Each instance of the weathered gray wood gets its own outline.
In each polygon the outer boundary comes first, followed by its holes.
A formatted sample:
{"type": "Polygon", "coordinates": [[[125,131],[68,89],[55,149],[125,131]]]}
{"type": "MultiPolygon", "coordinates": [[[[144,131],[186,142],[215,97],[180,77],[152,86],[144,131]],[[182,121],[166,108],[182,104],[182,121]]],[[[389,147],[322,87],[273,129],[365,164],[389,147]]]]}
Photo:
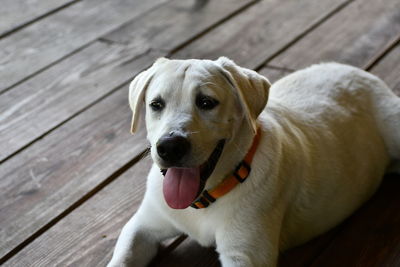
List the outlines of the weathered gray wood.
{"type": "Polygon", "coordinates": [[[89,105],[105,96],[105,95],[130,79],[162,54],[150,50],[148,45],[140,43],[129,45],[121,45],[97,42],[87,48],[22,84],[0,96],[0,161],[4,159],[79,112],[89,105]]]}
{"type": "MultiPolygon", "coordinates": [[[[192,38],[196,37],[200,32],[200,30],[204,32],[213,26],[221,22],[237,12],[250,5],[257,3],[259,0],[230,0],[208,1],[191,0],[187,1],[173,0],[161,8],[148,12],[142,20],[135,20],[125,25],[119,29],[103,37],[102,39],[124,44],[133,43],[145,43],[150,45],[152,50],[161,51],[168,53],[177,48],[178,45],[182,45],[182,39],[180,36],[188,36],[188,32],[192,33],[192,38]],[[202,6],[198,4],[204,2],[202,6]],[[140,27],[137,25],[146,25],[140,27]]],[[[191,40],[186,37],[186,41],[191,40]]]]}
{"type": "Polygon", "coordinates": [[[48,13],[74,2],[78,0],[14,0],[4,0],[1,2],[0,17],[0,36],[24,25],[31,22],[39,17],[46,15],[48,13]]]}
{"type": "Polygon", "coordinates": [[[287,75],[291,73],[293,71],[286,69],[278,68],[267,66],[265,67],[264,67],[258,71],[261,75],[263,75],[268,78],[268,80],[272,83],[273,83],[287,75]]]}
{"type": "Polygon", "coordinates": [[[100,191],[88,201],[84,203],[61,221],[29,245],[17,255],[3,265],[5,266],[100,266],[105,266],[111,256],[117,237],[123,226],[136,210],[145,192],[145,182],[151,161],[148,157],[131,168],[120,177],[109,185],[100,191]],[[47,240],[51,240],[58,241],[50,245],[47,240]]]}
{"type": "Polygon", "coordinates": [[[261,2],[257,5],[251,7],[240,16],[235,17],[213,30],[206,36],[195,41],[172,56],[176,58],[207,58],[214,59],[220,56],[226,56],[236,61],[239,65],[250,68],[256,68],[262,65],[266,60],[295,39],[303,34],[305,30],[311,28],[339,7],[348,2],[343,0],[323,1],[303,0],[305,1],[275,0],[261,2]],[[300,15],[299,10],[303,10],[300,15]]]}
{"type": "Polygon", "coordinates": [[[292,46],[286,51],[268,63],[275,66],[293,69],[299,69],[314,63],[318,63],[324,61],[336,61],[362,67],[372,58],[377,54],[381,52],[381,48],[394,39],[400,34],[400,1],[396,0],[374,1],[376,0],[356,0],[347,7],[321,25],[316,29],[292,46]]]}
{"type": "Polygon", "coordinates": [[[382,78],[395,93],[400,97],[400,45],[397,45],[381,60],[371,69],[372,73],[382,78]]]}
{"type": "Polygon", "coordinates": [[[67,55],[94,40],[100,36],[113,30],[137,16],[153,8],[166,0],[148,0],[144,1],[132,0],[86,0],[70,6],[54,14],[36,22],[5,38],[0,40],[0,92],[8,88],[67,55]]]}
{"type": "Polygon", "coordinates": [[[156,58],[166,54],[214,25],[223,19],[231,15],[254,1],[232,0],[213,1],[200,8],[194,8],[196,0],[188,1],[174,0],[154,9],[106,37],[103,42],[97,42],[3,94],[0,98],[0,161],[28,144],[48,131],[120,85],[131,79],[138,71],[146,67],[156,58]],[[125,36],[130,36],[126,41],[114,40],[125,36]]]}
{"type": "Polygon", "coordinates": [[[21,153],[2,164],[0,170],[0,189],[1,193],[0,198],[0,220],[1,224],[0,235],[0,256],[2,257],[72,205],[126,164],[141,152],[147,145],[144,139],[144,130],[132,137],[129,133],[129,128],[131,112],[127,103],[127,89],[118,91],[72,120],[62,126],[21,153]]]}

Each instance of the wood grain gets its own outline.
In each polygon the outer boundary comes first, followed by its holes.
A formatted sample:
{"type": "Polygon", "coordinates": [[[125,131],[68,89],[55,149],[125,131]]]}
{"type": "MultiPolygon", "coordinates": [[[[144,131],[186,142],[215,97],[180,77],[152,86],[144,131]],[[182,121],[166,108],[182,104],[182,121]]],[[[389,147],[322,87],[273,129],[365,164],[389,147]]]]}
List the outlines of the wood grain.
{"type": "Polygon", "coordinates": [[[144,138],[144,130],[132,137],[129,132],[131,112],[127,103],[127,90],[119,90],[88,110],[83,114],[70,121],[33,145],[1,165],[0,172],[0,189],[2,193],[0,197],[0,219],[1,223],[0,236],[0,256],[3,257],[18,245],[43,227],[83,197],[144,150],[147,145],[144,138]]]}
{"type": "Polygon", "coordinates": [[[195,1],[180,1],[174,0],[141,16],[97,42],[80,51],[23,83],[4,93],[0,98],[0,162],[77,113],[104,96],[117,87],[132,79],[134,75],[151,64],[157,57],[166,55],[174,49],[185,43],[254,1],[231,0],[214,1],[201,8],[194,8],[195,1]],[[130,36],[125,41],[121,41],[125,36],[130,36]]]}
{"type": "Polygon", "coordinates": [[[84,203],[70,214],[27,247],[17,255],[3,265],[5,266],[105,266],[111,258],[112,253],[117,237],[123,226],[127,221],[136,211],[140,203],[145,191],[145,181],[151,162],[149,158],[143,160],[131,168],[120,177],[109,185],[100,191],[88,201],[84,203]]]}
{"type": "Polygon", "coordinates": [[[315,63],[330,61],[335,61],[349,64],[361,67],[368,63],[367,59],[373,58],[376,54],[381,52],[381,48],[394,39],[400,34],[400,1],[396,0],[375,1],[373,0],[356,0],[347,7],[336,14],[281,54],[267,63],[275,66],[293,69],[299,69],[315,63]]]}
{"type": "Polygon", "coordinates": [[[86,45],[100,36],[113,30],[139,15],[153,8],[166,0],[152,0],[142,1],[120,0],[86,0],[70,6],[56,13],[22,29],[15,33],[0,40],[0,92],[33,75],[39,71],[86,45]]]}
{"type": "Polygon", "coordinates": [[[376,64],[371,70],[372,73],[382,78],[394,92],[396,94],[400,97],[400,68],[399,64],[400,60],[400,46],[399,44],[393,48],[389,53],[385,55],[385,57],[376,64]]]}
{"type": "Polygon", "coordinates": [[[65,121],[74,116],[118,87],[132,79],[137,74],[162,54],[150,50],[149,46],[141,43],[129,45],[123,45],[97,42],[87,48],[63,61],[51,68],[18,86],[4,93],[0,98],[0,162],[32,142],[65,121]]]}
{"type": "Polygon", "coordinates": [[[67,5],[78,1],[76,0],[28,0],[4,0],[1,2],[0,17],[1,18],[0,25],[0,37],[7,33],[16,29],[50,13],[67,5]]]}
{"type": "Polygon", "coordinates": [[[215,59],[221,56],[226,56],[232,59],[241,66],[253,69],[259,67],[270,57],[292,42],[306,31],[311,28],[325,18],[329,14],[349,2],[344,0],[323,1],[303,0],[305,1],[273,0],[268,1],[263,1],[258,4],[247,9],[241,16],[237,16],[209,32],[207,35],[193,42],[172,56],[176,58],[202,58],[215,59]],[[304,10],[299,17],[297,14],[299,10],[304,10]]]}
{"type": "Polygon", "coordinates": [[[258,71],[261,75],[265,76],[271,83],[273,83],[287,75],[291,73],[293,71],[287,69],[272,67],[270,66],[266,66],[264,67],[258,71]]]}
{"type": "Polygon", "coordinates": [[[167,54],[212,28],[242,11],[247,7],[256,4],[260,0],[230,0],[208,1],[191,0],[187,1],[176,0],[172,0],[160,8],[151,11],[145,14],[142,19],[133,21],[107,35],[102,37],[102,39],[124,44],[133,43],[142,43],[149,44],[153,50],[159,51],[163,51],[167,54]],[[202,6],[198,4],[204,2],[202,6]]]}

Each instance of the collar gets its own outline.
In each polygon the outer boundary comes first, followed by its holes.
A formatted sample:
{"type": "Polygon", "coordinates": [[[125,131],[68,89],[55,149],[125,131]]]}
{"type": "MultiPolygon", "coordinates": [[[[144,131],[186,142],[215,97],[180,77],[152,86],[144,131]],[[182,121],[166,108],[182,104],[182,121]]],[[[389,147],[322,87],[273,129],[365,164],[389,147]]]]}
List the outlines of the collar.
{"type": "Polygon", "coordinates": [[[251,147],[247,153],[245,157],[238,165],[233,173],[229,176],[224,179],[220,184],[213,188],[209,190],[204,190],[199,196],[191,205],[192,208],[199,209],[208,207],[209,205],[228,193],[232,190],[239,184],[244,182],[249,175],[251,171],[251,164],[259,143],[261,132],[259,128],[258,128],[251,147]]]}

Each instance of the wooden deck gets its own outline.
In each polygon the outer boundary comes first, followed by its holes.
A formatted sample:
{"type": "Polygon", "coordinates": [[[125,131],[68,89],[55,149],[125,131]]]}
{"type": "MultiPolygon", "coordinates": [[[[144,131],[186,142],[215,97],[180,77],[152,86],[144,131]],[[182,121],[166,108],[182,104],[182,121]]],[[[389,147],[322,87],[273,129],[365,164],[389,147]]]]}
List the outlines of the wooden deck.
{"type": "MultiPolygon", "coordinates": [[[[238,64],[258,71],[274,81],[290,72],[321,61],[337,61],[361,67],[381,77],[400,96],[400,0],[304,0],[300,1],[280,0],[136,0],[59,0],[21,1],[5,0],[0,11],[0,235],[0,265],[9,266],[104,266],[110,258],[119,232],[126,221],[136,211],[144,193],[146,175],[151,162],[142,156],[147,146],[144,129],[132,137],[129,132],[130,112],[127,102],[127,83],[160,56],[175,58],[216,58],[223,55],[234,59],[238,64]]],[[[333,230],[307,244],[284,253],[280,259],[280,266],[400,266],[400,176],[388,175],[376,195],[354,215],[333,230]]],[[[152,266],[220,266],[217,253],[211,248],[202,248],[189,238],[179,237],[164,244],[152,266]]]]}

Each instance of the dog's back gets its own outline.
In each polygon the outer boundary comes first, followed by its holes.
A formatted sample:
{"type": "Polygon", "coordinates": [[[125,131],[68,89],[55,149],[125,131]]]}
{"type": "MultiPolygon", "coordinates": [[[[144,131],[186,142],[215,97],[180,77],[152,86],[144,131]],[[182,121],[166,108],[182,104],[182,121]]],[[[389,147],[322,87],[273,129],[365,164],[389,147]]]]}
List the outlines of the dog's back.
{"type": "Polygon", "coordinates": [[[270,99],[278,99],[286,105],[297,110],[305,111],[311,116],[325,116],[329,119],[343,114],[335,114],[340,110],[346,113],[360,117],[368,115],[373,117],[390,155],[392,159],[400,160],[400,98],[395,95],[387,86],[384,82],[377,77],[363,70],[347,65],[336,63],[322,63],[294,73],[279,81],[271,87],[270,99]],[[311,101],[314,105],[309,105],[311,101]]]}
{"type": "MultiPolygon", "coordinates": [[[[269,103],[263,115],[279,122],[282,127],[287,127],[285,131],[290,138],[299,139],[299,143],[307,144],[306,151],[296,151],[297,157],[304,155],[304,159],[296,159],[314,166],[306,169],[314,171],[303,175],[303,181],[296,181],[297,177],[293,177],[287,182],[302,183],[295,187],[297,191],[289,205],[283,228],[282,241],[283,248],[301,243],[325,231],[335,225],[350,214],[373,194],[380,183],[383,174],[391,161],[400,160],[400,101],[380,79],[362,70],[336,63],[327,63],[313,66],[290,75],[277,82],[271,87],[269,103]]],[[[291,166],[291,174],[295,172],[291,166]]],[[[279,166],[283,169],[289,166],[279,166]]]]}

